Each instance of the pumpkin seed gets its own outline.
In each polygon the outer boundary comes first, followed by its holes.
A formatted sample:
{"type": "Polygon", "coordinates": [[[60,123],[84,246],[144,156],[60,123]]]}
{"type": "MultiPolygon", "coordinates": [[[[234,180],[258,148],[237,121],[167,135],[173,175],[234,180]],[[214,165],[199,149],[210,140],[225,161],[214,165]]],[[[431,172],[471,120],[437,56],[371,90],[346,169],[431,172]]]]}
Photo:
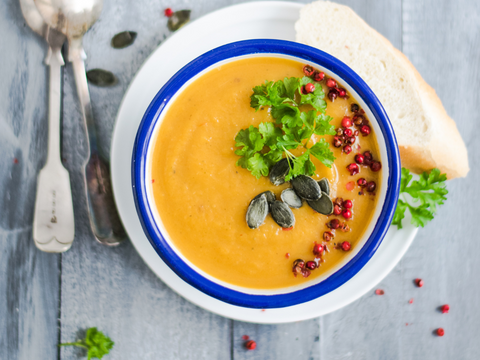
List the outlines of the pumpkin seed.
{"type": "Polygon", "coordinates": [[[282,184],[285,183],[285,178],[288,173],[290,169],[289,163],[287,158],[283,158],[283,159],[277,162],[270,170],[269,178],[272,183],[272,184],[277,186],[282,184]]]}
{"type": "Polygon", "coordinates": [[[108,71],[101,69],[94,69],[87,71],[86,75],[89,82],[94,85],[102,87],[111,86],[117,83],[117,79],[114,74],[108,71]]]}
{"type": "Polygon", "coordinates": [[[334,206],[332,201],[328,194],[324,192],[322,192],[322,196],[317,200],[311,200],[307,201],[308,205],[313,209],[319,213],[323,214],[324,215],[329,215],[333,213],[334,206]]]}
{"type": "Polygon", "coordinates": [[[293,227],[295,223],[295,219],[294,215],[292,211],[287,204],[280,201],[276,201],[271,205],[271,210],[272,216],[275,222],[280,226],[284,228],[288,228],[293,227]]]}
{"type": "Polygon", "coordinates": [[[285,189],[281,194],[281,197],[282,201],[288,205],[293,208],[298,208],[302,207],[303,203],[302,199],[300,198],[292,188],[287,188],[289,189],[285,189]]]}
{"type": "Polygon", "coordinates": [[[317,182],[312,178],[308,176],[302,175],[298,175],[290,181],[297,195],[304,199],[309,200],[318,200],[322,195],[321,189],[317,182]]]}
{"type": "Polygon", "coordinates": [[[328,196],[330,193],[330,188],[329,183],[327,179],[328,178],[322,178],[322,179],[318,181],[318,183],[322,192],[326,193],[328,196]]]}
{"type": "Polygon", "coordinates": [[[121,49],[129,46],[133,44],[136,38],[137,34],[136,32],[129,31],[125,31],[117,34],[112,38],[111,42],[111,46],[116,49],[121,49]]]}
{"type": "Polygon", "coordinates": [[[258,198],[262,195],[265,194],[267,199],[269,206],[275,201],[276,201],[276,197],[274,193],[271,191],[265,191],[256,196],[253,200],[258,198]]]}
{"type": "Polygon", "coordinates": [[[179,29],[187,23],[189,23],[191,10],[181,10],[173,13],[173,14],[168,20],[167,26],[170,31],[175,31],[179,29]]]}
{"type": "Polygon", "coordinates": [[[264,223],[265,219],[268,214],[269,210],[269,206],[267,201],[267,197],[265,194],[261,194],[260,197],[257,197],[252,200],[247,210],[246,218],[247,224],[251,229],[256,229],[264,223]]]}

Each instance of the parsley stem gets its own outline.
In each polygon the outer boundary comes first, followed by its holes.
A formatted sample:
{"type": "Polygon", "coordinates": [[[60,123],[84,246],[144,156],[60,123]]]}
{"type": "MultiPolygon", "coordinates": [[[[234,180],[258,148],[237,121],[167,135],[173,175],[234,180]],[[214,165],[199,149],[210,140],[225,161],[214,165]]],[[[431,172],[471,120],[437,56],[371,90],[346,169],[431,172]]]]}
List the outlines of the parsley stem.
{"type": "Polygon", "coordinates": [[[57,345],[60,346],[75,346],[84,348],[88,350],[89,348],[89,347],[80,342],[76,342],[72,343],[64,343],[57,345]]]}

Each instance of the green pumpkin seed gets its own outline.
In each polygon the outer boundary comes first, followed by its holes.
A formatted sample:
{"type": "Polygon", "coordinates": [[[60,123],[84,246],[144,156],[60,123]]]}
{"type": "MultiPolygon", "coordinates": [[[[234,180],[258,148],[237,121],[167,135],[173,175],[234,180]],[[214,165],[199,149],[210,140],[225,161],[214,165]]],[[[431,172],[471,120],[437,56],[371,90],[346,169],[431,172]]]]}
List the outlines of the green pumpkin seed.
{"type": "Polygon", "coordinates": [[[181,10],[173,13],[173,14],[169,19],[167,25],[169,30],[171,31],[175,31],[179,29],[187,23],[189,22],[190,18],[191,10],[181,10]]]}
{"type": "Polygon", "coordinates": [[[317,182],[312,178],[308,176],[302,175],[298,175],[290,181],[297,195],[306,200],[318,200],[322,195],[320,187],[317,182]]]}
{"type": "Polygon", "coordinates": [[[111,42],[111,46],[116,49],[121,49],[129,46],[133,44],[136,38],[137,34],[136,32],[129,31],[125,31],[117,34],[112,38],[111,42]]]}
{"type": "Polygon", "coordinates": [[[250,204],[247,210],[246,218],[247,224],[251,229],[256,229],[264,223],[265,219],[268,214],[269,210],[269,206],[267,201],[267,197],[265,194],[261,194],[260,196],[253,199],[250,204]]]}
{"type": "Polygon", "coordinates": [[[294,208],[298,208],[302,207],[303,203],[302,199],[300,198],[292,188],[289,188],[284,190],[281,194],[281,198],[283,201],[285,203],[291,207],[294,208]]]}
{"type": "Polygon", "coordinates": [[[272,216],[275,222],[280,226],[284,228],[288,228],[293,227],[295,223],[295,219],[294,215],[292,211],[287,204],[280,201],[276,201],[271,205],[271,210],[272,216]]]}
{"type": "Polygon", "coordinates": [[[117,79],[114,74],[108,71],[101,69],[94,69],[87,71],[86,75],[89,82],[94,85],[102,87],[111,86],[117,83],[117,79]]]}
{"type": "Polygon", "coordinates": [[[332,201],[328,195],[324,192],[322,192],[322,197],[321,195],[320,199],[316,200],[307,201],[308,205],[317,212],[324,215],[329,215],[333,213],[334,205],[332,201]]]}
{"type": "Polygon", "coordinates": [[[328,196],[330,193],[330,188],[329,183],[327,179],[328,178],[322,178],[322,179],[318,181],[318,183],[320,187],[322,192],[326,193],[328,196]]]}

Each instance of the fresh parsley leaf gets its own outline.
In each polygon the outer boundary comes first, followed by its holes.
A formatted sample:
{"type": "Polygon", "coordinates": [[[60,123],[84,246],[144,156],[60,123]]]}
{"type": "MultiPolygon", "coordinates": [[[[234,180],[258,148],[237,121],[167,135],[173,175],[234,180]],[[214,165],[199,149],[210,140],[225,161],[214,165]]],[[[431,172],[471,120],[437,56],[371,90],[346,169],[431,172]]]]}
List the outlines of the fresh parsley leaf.
{"type": "Polygon", "coordinates": [[[324,164],[326,166],[330,168],[334,162],[335,158],[332,151],[330,149],[329,145],[324,138],[322,138],[309,149],[311,154],[324,164]]]}
{"type": "Polygon", "coordinates": [[[333,118],[329,116],[324,114],[321,114],[316,117],[315,121],[315,125],[314,134],[319,135],[336,135],[335,127],[329,123],[333,120],[333,118]]]}
{"type": "Polygon", "coordinates": [[[436,168],[429,172],[425,172],[421,174],[419,180],[412,181],[412,176],[408,169],[402,168],[402,175],[400,187],[400,196],[404,198],[399,199],[392,223],[402,229],[402,221],[408,208],[412,216],[411,223],[416,226],[420,226],[424,227],[427,222],[432,220],[437,210],[437,206],[444,204],[448,193],[445,182],[447,179],[445,174],[441,174],[439,169],[436,168]],[[415,206],[407,201],[405,197],[406,193],[410,196],[413,203],[419,203],[419,205],[415,206]]]}
{"type": "Polygon", "coordinates": [[[278,137],[277,146],[282,149],[287,150],[294,149],[301,145],[300,141],[299,140],[298,142],[292,134],[286,134],[279,138],[278,137]]]}
{"type": "Polygon", "coordinates": [[[109,337],[105,335],[100,331],[99,332],[95,326],[91,328],[87,329],[85,339],[79,340],[76,342],[59,344],[59,346],[74,346],[81,347],[87,350],[87,356],[88,360],[90,360],[93,358],[102,359],[104,355],[107,355],[113,347],[114,343],[109,337]]]}
{"type": "Polygon", "coordinates": [[[398,201],[397,207],[392,220],[392,225],[397,225],[400,230],[403,226],[402,225],[402,220],[403,220],[405,216],[405,212],[408,206],[406,202],[400,199],[398,201]]]}
{"type": "Polygon", "coordinates": [[[289,181],[293,178],[299,175],[313,175],[315,171],[315,167],[313,163],[310,159],[310,150],[308,150],[300,156],[291,158],[293,165],[289,172],[285,177],[285,181],[289,181]]]}
{"type": "Polygon", "coordinates": [[[269,122],[264,122],[259,125],[259,131],[260,133],[263,137],[264,141],[264,145],[270,147],[270,149],[275,150],[277,146],[277,138],[282,136],[283,135],[281,129],[275,126],[273,123],[269,122]]]}
{"type": "Polygon", "coordinates": [[[300,88],[300,81],[298,78],[292,77],[290,78],[284,78],[283,82],[285,87],[287,97],[290,99],[294,99],[296,91],[300,88]]]}
{"type": "Polygon", "coordinates": [[[277,106],[271,108],[271,116],[275,119],[277,124],[286,123],[290,123],[298,121],[297,119],[300,114],[300,110],[295,106],[287,103],[283,103],[277,106]]]}
{"type": "Polygon", "coordinates": [[[444,204],[444,202],[448,193],[447,189],[445,188],[446,174],[440,174],[440,170],[435,168],[429,174],[425,172],[420,175],[420,179],[417,181],[413,181],[411,185],[403,190],[407,193],[413,197],[411,198],[419,200],[422,205],[427,205],[427,207],[431,208],[433,212],[436,212],[436,206],[444,204]]]}
{"type": "Polygon", "coordinates": [[[247,168],[257,179],[261,177],[262,175],[264,176],[268,176],[269,172],[269,165],[265,158],[259,153],[254,153],[256,154],[248,159],[247,168]]]}
{"type": "Polygon", "coordinates": [[[262,122],[258,128],[251,126],[247,129],[240,130],[235,138],[236,154],[240,156],[236,164],[248,170],[256,177],[267,176],[270,168],[283,157],[283,151],[292,161],[292,167],[289,176],[293,177],[300,174],[311,175],[315,172],[315,167],[309,156],[313,155],[330,168],[335,159],[327,143],[323,139],[309,149],[308,145],[313,134],[320,135],[335,135],[335,129],[330,123],[332,118],[324,114],[326,106],[324,99],[325,95],[320,84],[307,77],[299,78],[292,77],[277,81],[266,81],[262,85],[254,87],[250,105],[257,110],[264,106],[269,106],[271,115],[276,122],[262,122]],[[308,83],[312,83],[315,87],[314,93],[302,94],[302,87],[308,83]],[[299,147],[303,146],[306,150],[302,156],[296,157],[288,151],[299,147]],[[299,110],[302,105],[312,106],[315,110],[305,111],[299,110]]]}
{"type": "Polygon", "coordinates": [[[412,221],[411,221],[414,226],[419,227],[419,226],[424,227],[427,222],[433,220],[434,216],[434,215],[433,211],[429,211],[428,206],[421,205],[423,206],[416,207],[409,205],[408,206],[409,210],[412,216],[412,221]]]}
{"type": "Polygon", "coordinates": [[[251,157],[257,152],[263,149],[265,144],[265,140],[260,133],[259,130],[251,125],[248,129],[244,129],[240,130],[235,138],[236,143],[235,146],[240,148],[235,151],[235,154],[242,157],[237,161],[237,166],[241,166],[243,168],[248,168],[248,162],[251,157]]]}
{"type": "Polygon", "coordinates": [[[324,99],[325,95],[322,88],[321,84],[314,81],[308,77],[304,77],[300,80],[299,89],[300,101],[299,105],[310,105],[316,110],[324,113],[326,109],[326,103],[324,99]],[[302,85],[303,86],[309,83],[311,83],[316,87],[313,93],[306,94],[302,94],[301,89],[302,85]]]}

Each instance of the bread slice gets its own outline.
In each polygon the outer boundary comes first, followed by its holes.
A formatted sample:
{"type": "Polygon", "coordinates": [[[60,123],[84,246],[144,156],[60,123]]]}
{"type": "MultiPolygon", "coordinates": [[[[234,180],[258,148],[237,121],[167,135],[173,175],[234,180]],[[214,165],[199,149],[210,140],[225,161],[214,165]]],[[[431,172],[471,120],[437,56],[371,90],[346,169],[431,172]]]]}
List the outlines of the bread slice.
{"type": "Polygon", "coordinates": [[[469,170],[467,151],[464,143],[453,120],[448,116],[440,100],[433,89],[425,82],[407,58],[386,39],[370,27],[349,7],[330,2],[318,1],[302,7],[300,18],[295,25],[297,41],[320,49],[338,58],[352,68],[371,88],[380,100],[386,111],[394,128],[401,155],[402,165],[417,174],[438,167],[449,179],[466,176],[469,170]]]}

